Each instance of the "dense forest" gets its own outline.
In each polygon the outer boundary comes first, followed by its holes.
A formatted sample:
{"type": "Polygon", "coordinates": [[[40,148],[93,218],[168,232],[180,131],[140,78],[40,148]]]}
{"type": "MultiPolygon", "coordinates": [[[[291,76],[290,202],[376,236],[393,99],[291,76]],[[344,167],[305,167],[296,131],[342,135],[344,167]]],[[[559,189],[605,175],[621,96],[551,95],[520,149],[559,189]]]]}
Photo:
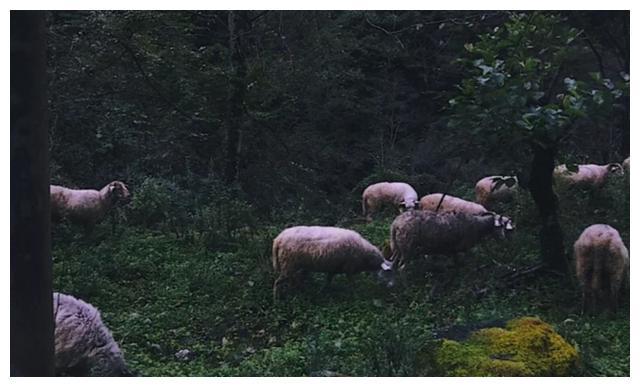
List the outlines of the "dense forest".
{"type": "Polygon", "coordinates": [[[98,308],[134,374],[145,376],[292,376],[317,375],[378,376],[426,376],[447,374],[428,365],[424,354],[440,332],[535,315],[549,324],[580,353],[580,362],[570,375],[629,376],[629,292],[616,314],[581,314],[581,289],[576,279],[572,245],[586,227],[600,222],[616,228],[629,248],[629,174],[610,176],[605,185],[596,189],[565,188],[552,183],[553,168],[562,163],[575,172],[578,164],[622,163],[629,155],[629,11],[596,11],[57,11],[47,13],[47,82],[51,184],[78,189],[100,189],[112,181],[123,181],[131,194],[130,202],[116,207],[96,227],[83,227],[66,220],[52,223],[53,289],[79,298],[98,308]],[[422,196],[439,191],[473,201],[476,181],[491,175],[517,175],[518,187],[515,199],[491,209],[510,217],[517,228],[507,240],[489,239],[457,257],[458,273],[437,297],[430,292],[441,273],[417,261],[398,274],[395,287],[386,287],[367,274],[337,278],[327,287],[315,273],[276,304],[273,300],[272,240],[285,228],[300,225],[334,226],[355,230],[383,251],[389,246],[389,227],[398,213],[390,209],[368,222],[362,214],[362,191],[371,184],[386,181],[407,182],[422,196]]]}

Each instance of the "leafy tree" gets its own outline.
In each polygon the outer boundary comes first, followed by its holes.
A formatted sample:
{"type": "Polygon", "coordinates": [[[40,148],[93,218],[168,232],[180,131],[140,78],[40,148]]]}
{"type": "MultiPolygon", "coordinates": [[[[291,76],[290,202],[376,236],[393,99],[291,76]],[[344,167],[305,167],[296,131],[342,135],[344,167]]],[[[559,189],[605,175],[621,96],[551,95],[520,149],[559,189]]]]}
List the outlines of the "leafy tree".
{"type": "Polygon", "coordinates": [[[449,101],[452,113],[449,125],[454,128],[467,127],[479,147],[521,165],[527,161],[515,149],[527,149],[530,157],[528,178],[524,180],[538,208],[541,223],[540,238],[542,261],[549,268],[566,274],[567,268],[561,227],[558,219],[558,202],[552,186],[552,175],[561,142],[571,131],[577,121],[589,115],[607,117],[617,102],[628,91],[628,78],[625,74],[616,82],[602,78],[601,73],[592,73],[590,79],[578,71],[578,75],[585,78],[577,82],[572,76],[587,52],[580,39],[582,31],[566,23],[566,17],[553,13],[532,12],[528,13],[513,13],[508,21],[491,32],[479,36],[476,42],[464,44],[468,55],[458,61],[471,73],[458,86],[459,94],[449,101]]]}

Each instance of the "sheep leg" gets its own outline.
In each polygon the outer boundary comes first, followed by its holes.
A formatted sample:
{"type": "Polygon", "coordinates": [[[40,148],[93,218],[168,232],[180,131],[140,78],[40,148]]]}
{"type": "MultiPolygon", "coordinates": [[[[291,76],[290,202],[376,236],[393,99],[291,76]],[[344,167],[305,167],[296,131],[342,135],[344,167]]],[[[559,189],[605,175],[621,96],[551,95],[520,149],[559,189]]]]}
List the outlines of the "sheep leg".
{"type": "Polygon", "coordinates": [[[281,294],[280,288],[289,278],[286,276],[281,275],[274,281],[273,290],[273,298],[274,304],[280,296],[281,294]]]}
{"type": "Polygon", "coordinates": [[[434,299],[439,297],[443,289],[446,289],[454,280],[457,276],[459,269],[459,258],[457,254],[451,257],[453,262],[453,268],[449,268],[445,267],[444,281],[435,280],[430,293],[430,298],[434,299]]]}
{"type": "Polygon", "coordinates": [[[616,314],[618,309],[618,295],[619,293],[617,287],[615,283],[613,283],[610,288],[608,292],[608,304],[609,308],[612,313],[610,314],[616,314]]]}
{"type": "Polygon", "coordinates": [[[366,199],[364,199],[362,200],[362,204],[363,218],[364,216],[367,221],[370,221],[370,219],[368,215],[368,208],[367,204],[366,199]]]}
{"type": "Polygon", "coordinates": [[[323,289],[325,290],[329,288],[330,285],[335,274],[336,273],[327,273],[326,277],[326,281],[323,289]]]}
{"type": "Polygon", "coordinates": [[[594,303],[594,296],[593,292],[585,287],[583,290],[583,294],[582,313],[583,315],[587,315],[591,313],[594,308],[593,309],[594,303]]]}

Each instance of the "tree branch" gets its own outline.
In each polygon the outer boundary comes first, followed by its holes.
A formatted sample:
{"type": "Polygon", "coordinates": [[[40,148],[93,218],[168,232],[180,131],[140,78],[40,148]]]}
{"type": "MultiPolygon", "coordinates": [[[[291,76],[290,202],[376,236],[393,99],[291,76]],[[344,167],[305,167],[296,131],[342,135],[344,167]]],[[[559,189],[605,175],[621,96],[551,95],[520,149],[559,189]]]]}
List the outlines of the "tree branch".
{"type": "Polygon", "coordinates": [[[382,32],[395,39],[400,46],[404,49],[405,49],[405,47],[401,40],[396,36],[392,33],[382,27],[379,26],[371,22],[365,12],[364,17],[367,23],[372,27],[382,32]]]}
{"type": "Polygon", "coordinates": [[[596,49],[592,42],[586,34],[584,38],[594,54],[597,60],[602,78],[606,78],[606,75],[602,60],[602,58],[600,54],[596,49]]]}

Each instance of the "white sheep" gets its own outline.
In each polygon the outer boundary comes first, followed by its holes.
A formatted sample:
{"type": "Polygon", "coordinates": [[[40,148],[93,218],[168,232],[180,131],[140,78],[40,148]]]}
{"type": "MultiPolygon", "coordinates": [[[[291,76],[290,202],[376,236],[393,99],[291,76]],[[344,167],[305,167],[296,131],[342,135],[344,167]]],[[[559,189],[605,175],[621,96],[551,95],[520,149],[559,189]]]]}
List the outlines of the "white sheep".
{"type": "Polygon", "coordinates": [[[517,190],[518,180],[516,176],[489,176],[479,180],[475,186],[476,202],[486,207],[490,206],[496,202],[503,202],[510,201],[514,196],[517,190]]]}
{"type": "Polygon", "coordinates": [[[583,313],[594,312],[600,309],[608,309],[613,312],[617,310],[621,290],[628,275],[629,265],[629,253],[616,229],[606,224],[595,224],[586,228],[574,244],[574,253],[577,277],[582,286],[582,302],[583,313]]]}
{"type": "Polygon", "coordinates": [[[418,203],[418,196],[415,190],[409,184],[401,182],[381,182],[369,186],[363,191],[362,198],[363,217],[364,215],[369,222],[373,213],[378,211],[382,206],[390,206],[402,208],[409,210],[414,209],[418,203]]]}
{"type": "Polygon", "coordinates": [[[399,215],[393,222],[391,226],[390,242],[392,253],[392,259],[394,267],[403,268],[407,261],[418,256],[436,254],[455,256],[458,252],[464,252],[479,243],[484,237],[492,234],[504,237],[506,231],[510,232],[516,228],[509,218],[490,212],[478,214],[473,214],[462,212],[453,212],[435,213],[431,211],[417,210],[399,215]]]}
{"type": "Polygon", "coordinates": [[[274,301],[278,298],[282,284],[300,277],[309,272],[327,272],[327,286],[335,274],[344,273],[350,278],[354,274],[367,271],[378,271],[379,276],[388,279],[387,284],[391,284],[390,279],[392,265],[390,261],[385,260],[380,251],[358,233],[354,231],[335,227],[309,226],[298,226],[285,229],[274,239],[272,249],[273,268],[277,277],[273,286],[273,293],[274,301]]]}
{"type": "Polygon", "coordinates": [[[105,186],[100,191],[89,189],[71,189],[54,185],[50,185],[51,215],[55,219],[67,218],[73,222],[82,224],[88,227],[92,226],[102,220],[110,209],[119,202],[127,203],[132,198],[125,184],[119,181],[114,181],[105,186]]]}
{"type": "Polygon", "coordinates": [[[624,169],[625,173],[630,173],[630,156],[623,161],[622,165],[624,169]]]}
{"type": "Polygon", "coordinates": [[[59,293],[53,293],[53,309],[55,325],[55,375],[84,376],[128,376],[130,373],[125,363],[123,355],[118,345],[115,341],[111,333],[101,320],[100,312],[93,306],[72,296],[59,293]]]}
{"type": "Polygon", "coordinates": [[[482,214],[488,212],[488,211],[483,205],[446,194],[439,193],[435,193],[424,196],[420,200],[420,209],[427,211],[436,211],[440,213],[443,212],[460,212],[468,214],[482,214]],[[444,200],[442,198],[444,194],[444,200]]]}
{"type": "Polygon", "coordinates": [[[623,174],[622,166],[618,163],[612,163],[604,165],[589,164],[579,165],[577,172],[570,172],[565,164],[556,166],[553,171],[554,181],[562,185],[586,188],[601,188],[607,181],[609,174],[623,174]]]}

